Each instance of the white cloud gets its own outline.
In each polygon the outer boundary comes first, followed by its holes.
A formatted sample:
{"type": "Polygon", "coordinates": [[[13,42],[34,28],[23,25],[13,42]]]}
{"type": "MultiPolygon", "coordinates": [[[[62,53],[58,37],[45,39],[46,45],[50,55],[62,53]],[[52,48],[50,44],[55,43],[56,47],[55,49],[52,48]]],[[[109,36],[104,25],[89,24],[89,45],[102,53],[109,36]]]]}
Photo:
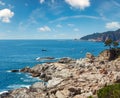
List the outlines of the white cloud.
{"type": "Polygon", "coordinates": [[[10,17],[11,19],[14,15],[14,11],[13,13],[10,9],[4,9],[0,10],[0,21],[7,23],[11,22],[10,21],[10,17]]]}
{"type": "Polygon", "coordinates": [[[40,2],[41,4],[45,2],[45,0],[40,0],[40,2]]]}
{"type": "Polygon", "coordinates": [[[75,32],[79,32],[80,30],[77,28],[74,29],[75,32]]]}
{"type": "Polygon", "coordinates": [[[41,32],[50,32],[51,31],[50,27],[46,26],[38,28],[38,31],[41,32]]]}
{"type": "Polygon", "coordinates": [[[111,29],[115,29],[120,28],[120,23],[118,22],[110,22],[106,24],[106,28],[111,29]]]}
{"type": "Polygon", "coordinates": [[[58,22],[59,21],[63,21],[69,19],[77,19],[82,18],[95,19],[100,19],[100,17],[93,16],[85,15],[76,15],[74,16],[67,16],[58,18],[54,20],[50,21],[50,23],[58,22]]]}
{"type": "Polygon", "coordinates": [[[0,1],[0,5],[4,6],[6,4],[4,2],[0,1]]]}
{"type": "Polygon", "coordinates": [[[112,0],[113,4],[119,7],[120,7],[120,3],[119,3],[114,0],[112,0]]]}
{"type": "Polygon", "coordinates": [[[70,27],[74,27],[74,24],[68,23],[70,24],[66,24],[70,27]]]}
{"type": "Polygon", "coordinates": [[[61,28],[62,26],[63,25],[60,24],[56,25],[56,27],[61,28]]]}
{"type": "Polygon", "coordinates": [[[90,6],[90,0],[65,0],[65,2],[72,6],[72,7],[81,9],[82,10],[86,9],[85,8],[90,6]]]}

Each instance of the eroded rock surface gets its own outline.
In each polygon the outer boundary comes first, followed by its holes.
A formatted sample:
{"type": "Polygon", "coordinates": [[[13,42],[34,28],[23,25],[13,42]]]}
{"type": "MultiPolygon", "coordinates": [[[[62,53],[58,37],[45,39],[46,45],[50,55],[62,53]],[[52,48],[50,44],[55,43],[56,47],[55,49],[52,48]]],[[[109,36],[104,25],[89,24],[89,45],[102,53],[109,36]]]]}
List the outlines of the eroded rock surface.
{"type": "Polygon", "coordinates": [[[119,83],[120,81],[120,60],[118,59],[111,61],[107,61],[103,59],[99,59],[99,57],[95,57],[91,54],[87,54],[86,57],[86,58],[76,60],[68,59],[65,58],[60,60],[59,62],[42,64],[39,64],[31,68],[28,67],[21,70],[21,72],[28,72],[34,77],[38,77],[44,81],[42,82],[38,82],[32,85],[29,89],[27,88],[22,88],[11,91],[5,94],[0,95],[1,97],[2,98],[86,98],[92,95],[92,96],[96,96],[96,92],[101,88],[107,85],[108,85],[112,84],[116,82],[119,83]]]}

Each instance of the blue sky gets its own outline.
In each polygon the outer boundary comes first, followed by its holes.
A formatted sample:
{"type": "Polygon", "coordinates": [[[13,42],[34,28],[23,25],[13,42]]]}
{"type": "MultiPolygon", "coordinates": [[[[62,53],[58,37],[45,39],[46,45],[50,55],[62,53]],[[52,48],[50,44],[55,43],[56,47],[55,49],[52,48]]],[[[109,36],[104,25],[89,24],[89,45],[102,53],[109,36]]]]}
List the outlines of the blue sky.
{"type": "Polygon", "coordinates": [[[70,39],[79,38],[85,35],[97,32],[102,32],[112,30],[116,30],[120,28],[120,0],[0,0],[0,39],[70,39]]]}

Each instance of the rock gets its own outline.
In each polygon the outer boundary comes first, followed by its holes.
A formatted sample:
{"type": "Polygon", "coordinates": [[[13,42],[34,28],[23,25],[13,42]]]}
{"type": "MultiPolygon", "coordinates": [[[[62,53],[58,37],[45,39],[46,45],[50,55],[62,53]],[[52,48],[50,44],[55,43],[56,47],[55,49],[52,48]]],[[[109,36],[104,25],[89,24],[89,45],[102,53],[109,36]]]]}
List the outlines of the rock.
{"type": "Polygon", "coordinates": [[[20,72],[31,72],[31,69],[28,67],[26,67],[22,69],[21,68],[20,72]]]}
{"type": "Polygon", "coordinates": [[[41,75],[38,73],[32,73],[32,77],[39,77],[41,75]]]}
{"type": "Polygon", "coordinates": [[[72,61],[72,59],[67,57],[63,58],[62,58],[57,62],[60,63],[70,63],[68,62],[72,61]]]}
{"type": "Polygon", "coordinates": [[[69,98],[70,95],[70,91],[68,89],[64,89],[60,92],[62,93],[68,98],[69,98]]]}
{"type": "Polygon", "coordinates": [[[62,93],[59,91],[56,92],[56,97],[59,98],[68,98],[64,96],[63,93],[62,93]]]}
{"type": "Polygon", "coordinates": [[[81,89],[80,88],[76,88],[72,87],[68,89],[70,91],[70,95],[73,96],[80,94],[81,94],[81,89]]]}
{"type": "Polygon", "coordinates": [[[41,78],[45,78],[46,76],[46,74],[41,72],[40,77],[41,78]]]}
{"type": "Polygon", "coordinates": [[[86,58],[91,59],[95,58],[94,57],[94,55],[88,52],[87,54],[86,52],[86,58]]]}
{"type": "Polygon", "coordinates": [[[87,98],[85,96],[81,95],[77,95],[72,98],[87,98]]]}
{"type": "Polygon", "coordinates": [[[11,72],[19,72],[19,70],[18,70],[14,69],[16,70],[11,70],[11,72]]]}
{"type": "Polygon", "coordinates": [[[113,80],[114,78],[115,83],[120,83],[120,72],[115,74],[113,80]]]}
{"type": "Polygon", "coordinates": [[[5,92],[1,94],[0,93],[0,98],[6,98],[6,96],[9,96],[10,92],[5,92]]]}
{"type": "Polygon", "coordinates": [[[81,95],[86,96],[82,98],[88,98],[88,97],[93,95],[93,93],[91,92],[89,92],[81,94],[81,95]]]}
{"type": "Polygon", "coordinates": [[[61,71],[57,71],[55,74],[56,78],[57,77],[65,78],[72,77],[72,74],[69,69],[62,69],[61,71]]]}
{"type": "MultiPolygon", "coordinates": [[[[94,57],[91,53],[87,53],[86,56],[86,58],[75,60],[70,59],[72,58],[63,58],[58,61],[58,62],[51,63],[39,64],[31,68],[28,67],[21,69],[21,72],[26,72],[30,73],[33,77],[38,77],[45,82],[38,82],[34,84],[27,89],[28,88],[22,88],[14,90],[3,95],[1,96],[0,94],[0,98],[11,98],[15,97],[13,98],[86,98],[91,95],[96,95],[98,90],[103,87],[114,83],[120,83],[120,62],[118,59],[109,61],[108,56],[106,60],[107,53],[103,53],[104,55],[103,59],[101,54],[100,56],[101,60],[97,57],[94,57]],[[45,83],[46,81],[46,85],[45,83]]],[[[53,59],[51,58],[46,58],[49,59],[53,59]]]]}
{"type": "Polygon", "coordinates": [[[93,62],[95,58],[93,54],[89,53],[86,53],[86,61],[92,63],[93,62]]]}
{"type": "Polygon", "coordinates": [[[100,69],[100,73],[103,74],[108,74],[107,70],[105,69],[100,69]]]}
{"type": "Polygon", "coordinates": [[[38,82],[34,83],[31,87],[30,85],[30,90],[35,91],[39,92],[37,91],[41,92],[39,91],[45,91],[46,89],[46,85],[42,82],[38,82]]]}
{"type": "Polygon", "coordinates": [[[100,53],[99,58],[99,60],[104,60],[109,61],[114,60],[118,58],[120,53],[120,49],[119,48],[117,49],[104,50],[104,51],[100,53]]]}
{"type": "Polygon", "coordinates": [[[46,49],[42,49],[41,51],[48,51],[46,49]]]}
{"type": "Polygon", "coordinates": [[[50,94],[50,98],[55,98],[57,97],[53,94],[50,94]]]}
{"type": "Polygon", "coordinates": [[[47,86],[48,88],[52,88],[56,86],[64,80],[60,78],[52,78],[52,80],[49,80],[47,84],[47,86]]]}
{"type": "Polygon", "coordinates": [[[37,57],[36,59],[37,61],[48,60],[52,60],[56,58],[53,57],[37,57]]]}
{"type": "Polygon", "coordinates": [[[31,72],[34,73],[41,73],[42,69],[44,65],[41,64],[37,64],[37,65],[31,68],[31,72]]]}

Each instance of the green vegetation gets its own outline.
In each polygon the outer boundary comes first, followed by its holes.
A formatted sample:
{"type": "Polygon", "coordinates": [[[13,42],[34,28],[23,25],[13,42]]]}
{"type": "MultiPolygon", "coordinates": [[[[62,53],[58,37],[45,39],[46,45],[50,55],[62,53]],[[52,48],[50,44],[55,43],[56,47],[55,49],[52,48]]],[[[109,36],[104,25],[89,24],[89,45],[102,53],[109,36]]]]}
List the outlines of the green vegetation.
{"type": "Polygon", "coordinates": [[[87,97],[90,98],[94,98],[91,96],[87,97]]]}
{"type": "Polygon", "coordinates": [[[98,96],[98,98],[120,98],[120,84],[113,84],[115,85],[110,85],[103,88],[99,90],[97,94],[98,96]]]}
{"type": "Polygon", "coordinates": [[[112,41],[113,43],[112,39],[108,39],[104,42],[105,46],[109,46],[110,50],[112,46],[112,41]]]}
{"type": "Polygon", "coordinates": [[[120,44],[116,41],[111,40],[113,39],[107,39],[104,43],[106,47],[107,45],[110,49],[113,48],[117,48],[119,45],[120,44]]]}
{"type": "Polygon", "coordinates": [[[114,48],[117,48],[119,45],[119,43],[115,41],[113,43],[114,48]]]}

